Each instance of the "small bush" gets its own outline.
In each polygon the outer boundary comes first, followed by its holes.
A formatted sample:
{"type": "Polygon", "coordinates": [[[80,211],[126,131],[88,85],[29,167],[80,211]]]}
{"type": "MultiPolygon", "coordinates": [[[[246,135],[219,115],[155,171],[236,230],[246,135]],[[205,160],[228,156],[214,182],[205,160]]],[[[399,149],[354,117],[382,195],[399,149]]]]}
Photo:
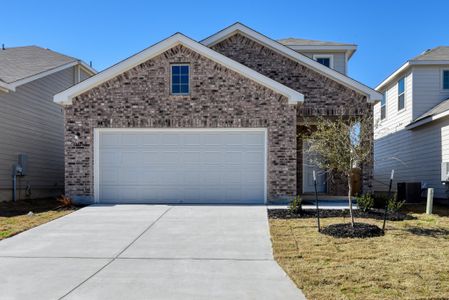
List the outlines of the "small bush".
{"type": "Polygon", "coordinates": [[[290,202],[289,207],[289,211],[294,214],[301,214],[302,210],[302,200],[300,195],[298,195],[290,202]]]}
{"type": "Polygon", "coordinates": [[[374,199],[373,195],[369,193],[366,193],[362,195],[357,197],[356,196],[357,205],[358,209],[364,212],[368,212],[369,211],[373,208],[374,204],[374,199]]]}
{"type": "Polygon", "coordinates": [[[72,199],[64,195],[62,195],[56,200],[62,205],[58,206],[58,209],[63,209],[72,208],[74,205],[72,199]]]}
{"type": "Polygon", "coordinates": [[[393,194],[395,195],[389,199],[388,200],[388,211],[393,212],[397,212],[401,209],[405,202],[405,200],[403,201],[398,201],[397,198],[397,194],[393,194]]]}

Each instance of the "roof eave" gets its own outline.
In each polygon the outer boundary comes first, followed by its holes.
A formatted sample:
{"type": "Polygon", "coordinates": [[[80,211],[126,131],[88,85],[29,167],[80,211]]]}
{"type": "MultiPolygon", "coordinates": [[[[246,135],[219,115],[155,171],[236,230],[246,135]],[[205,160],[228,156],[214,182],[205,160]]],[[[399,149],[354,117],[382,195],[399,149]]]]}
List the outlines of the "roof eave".
{"type": "Polygon", "coordinates": [[[446,110],[446,111],[433,115],[428,116],[424,118],[411,123],[405,127],[405,128],[410,130],[421,126],[427,124],[445,117],[449,116],[449,110],[446,110]]]}
{"type": "Polygon", "coordinates": [[[98,71],[89,65],[84,62],[85,61],[79,60],[79,63],[83,70],[91,76],[92,76],[98,73],[98,71]]]}
{"type": "Polygon", "coordinates": [[[392,81],[409,68],[411,64],[410,65],[410,61],[407,61],[407,62],[385,79],[374,89],[379,92],[380,92],[392,81]]]}
{"type": "Polygon", "coordinates": [[[3,92],[7,92],[14,91],[14,89],[8,84],[0,81],[0,91],[3,92]]]}

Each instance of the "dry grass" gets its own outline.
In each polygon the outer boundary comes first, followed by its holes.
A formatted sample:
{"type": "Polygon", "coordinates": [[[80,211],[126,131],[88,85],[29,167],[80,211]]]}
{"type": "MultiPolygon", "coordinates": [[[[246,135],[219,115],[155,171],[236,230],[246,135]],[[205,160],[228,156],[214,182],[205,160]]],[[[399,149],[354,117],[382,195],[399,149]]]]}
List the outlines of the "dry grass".
{"type": "MultiPolygon", "coordinates": [[[[388,222],[386,236],[367,239],[337,239],[317,233],[315,219],[293,219],[287,220],[269,219],[275,258],[293,280],[303,291],[308,299],[444,299],[449,299],[449,216],[447,208],[438,208],[433,215],[425,215],[423,206],[409,206],[404,209],[418,219],[393,222],[388,222]]],[[[324,226],[335,223],[343,222],[342,218],[321,219],[324,226]]],[[[381,221],[369,219],[358,219],[358,221],[381,225],[381,221]]]]}
{"type": "Polygon", "coordinates": [[[43,199],[39,200],[28,201],[26,200],[14,202],[0,202],[0,240],[7,238],[24,231],[70,213],[74,211],[74,209],[57,209],[57,207],[61,205],[54,199],[43,199]],[[32,210],[33,215],[26,215],[32,210]]]}

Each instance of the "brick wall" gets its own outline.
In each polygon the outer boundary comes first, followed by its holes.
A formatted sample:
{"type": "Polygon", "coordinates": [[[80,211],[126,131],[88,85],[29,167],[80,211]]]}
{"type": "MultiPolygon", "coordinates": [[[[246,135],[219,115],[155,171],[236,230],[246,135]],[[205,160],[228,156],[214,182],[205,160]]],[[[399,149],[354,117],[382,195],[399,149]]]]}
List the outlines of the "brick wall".
{"type": "MultiPolygon", "coordinates": [[[[266,47],[259,43],[240,34],[237,33],[211,47],[216,51],[241,63],[283,84],[304,94],[305,102],[297,105],[297,124],[310,123],[307,119],[316,116],[349,115],[363,115],[372,116],[372,104],[368,103],[365,96],[345,86],[266,47]]],[[[334,174],[333,181],[328,184],[328,193],[335,195],[347,195],[346,181],[334,174]]],[[[302,194],[302,139],[298,136],[297,147],[298,152],[297,157],[297,192],[302,194]]],[[[363,166],[362,171],[363,187],[364,191],[370,190],[371,186],[373,164],[371,159],[370,163],[363,166]]],[[[373,131],[373,127],[366,129],[373,131]]]]}
{"type": "Polygon", "coordinates": [[[80,199],[85,198],[90,200],[93,195],[93,128],[193,128],[262,127],[268,128],[268,195],[271,200],[294,195],[296,191],[296,107],[287,103],[287,98],[272,91],[182,46],[177,46],[156,57],[96,87],[73,99],[73,103],[65,108],[65,189],[67,195],[80,199]],[[191,94],[187,96],[171,96],[169,90],[170,76],[169,71],[170,63],[189,63],[191,67],[191,94]]]}

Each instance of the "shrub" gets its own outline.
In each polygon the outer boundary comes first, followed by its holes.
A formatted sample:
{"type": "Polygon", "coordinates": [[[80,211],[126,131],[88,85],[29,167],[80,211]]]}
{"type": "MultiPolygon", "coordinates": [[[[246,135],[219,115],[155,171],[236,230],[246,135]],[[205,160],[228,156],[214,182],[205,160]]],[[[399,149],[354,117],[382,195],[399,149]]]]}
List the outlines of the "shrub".
{"type": "Polygon", "coordinates": [[[357,197],[356,198],[358,209],[364,212],[366,212],[372,209],[374,205],[374,199],[373,195],[369,193],[366,193],[362,195],[357,197]]]}
{"type": "Polygon", "coordinates": [[[297,214],[301,214],[302,210],[302,200],[300,195],[298,195],[290,202],[289,207],[289,211],[292,213],[297,214]]]}
{"type": "Polygon", "coordinates": [[[74,206],[72,199],[64,195],[61,195],[57,200],[61,205],[57,208],[60,209],[65,209],[70,208],[74,206]]]}
{"type": "Polygon", "coordinates": [[[397,194],[393,194],[395,195],[389,199],[388,200],[388,211],[393,212],[397,212],[401,209],[405,202],[405,200],[401,201],[398,201],[397,198],[397,194]]]}

